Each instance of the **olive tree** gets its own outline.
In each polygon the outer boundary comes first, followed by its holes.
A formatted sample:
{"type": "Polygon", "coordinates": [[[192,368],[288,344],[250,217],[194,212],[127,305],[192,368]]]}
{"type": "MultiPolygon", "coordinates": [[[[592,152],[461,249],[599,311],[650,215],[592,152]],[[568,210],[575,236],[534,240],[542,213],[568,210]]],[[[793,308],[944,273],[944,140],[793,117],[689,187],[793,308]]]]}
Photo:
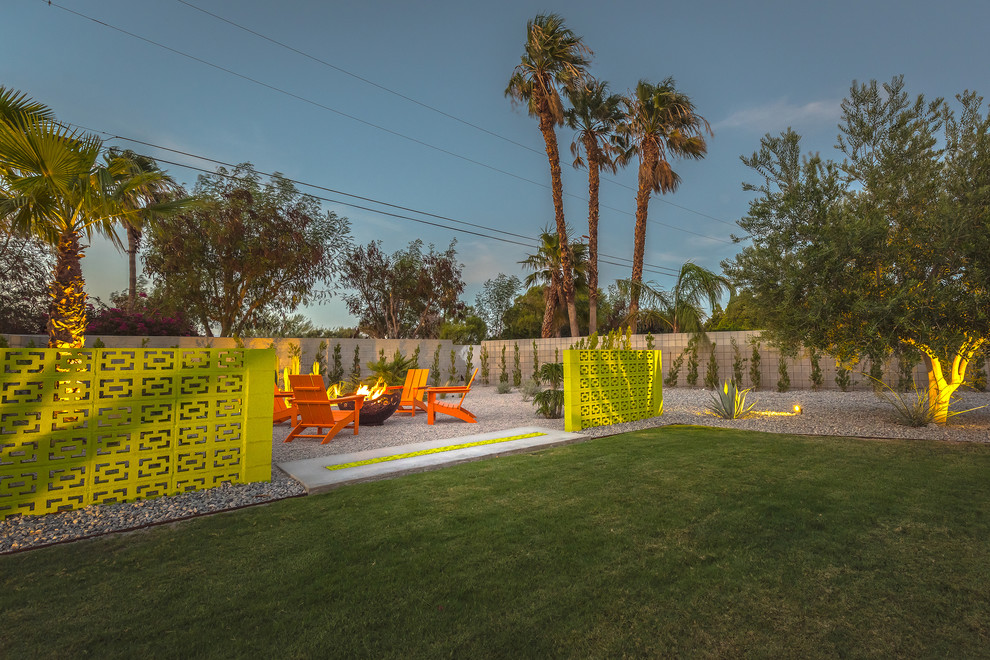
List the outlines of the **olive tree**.
{"type": "Polygon", "coordinates": [[[990,122],[983,113],[983,98],[968,91],[957,96],[959,115],[942,99],[908,98],[901,76],[884,85],[855,83],[843,104],[837,148],[844,157],[839,163],[816,155],[801,156],[799,136],[789,129],[779,136],[764,136],[759,151],[742,161],[763,177],[763,184],[743,186],[758,195],[739,224],[752,238],[752,244],[722,264],[728,274],[749,290],[770,335],[779,341],[830,352],[843,362],[886,355],[899,346],[913,346],[922,354],[928,375],[928,402],[938,424],[946,421],[950,396],[962,384],[968,364],[990,337],[990,122]]]}

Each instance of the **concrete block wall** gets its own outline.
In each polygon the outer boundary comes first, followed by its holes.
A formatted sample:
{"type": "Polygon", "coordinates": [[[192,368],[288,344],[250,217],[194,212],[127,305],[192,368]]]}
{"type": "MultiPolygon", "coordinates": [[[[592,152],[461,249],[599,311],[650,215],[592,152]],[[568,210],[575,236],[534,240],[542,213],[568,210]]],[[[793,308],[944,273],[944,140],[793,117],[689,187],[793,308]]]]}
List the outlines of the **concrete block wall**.
{"type": "MultiPolygon", "coordinates": [[[[780,379],[779,366],[781,361],[785,361],[791,389],[812,389],[810,352],[801,349],[795,357],[782,357],[779,350],[760,340],[760,331],[709,332],[706,340],[698,344],[698,376],[697,387],[703,387],[710,357],[714,346],[720,382],[732,378],[735,353],[732,343],[735,339],[742,361],[743,387],[753,387],[750,371],[754,341],[759,342],[761,390],[775,390],[780,379]]],[[[533,370],[533,340],[495,340],[482,342],[488,353],[491,385],[498,383],[501,370],[500,359],[502,346],[506,347],[506,370],[512,383],[514,347],[518,344],[520,356],[520,370],[524,380],[532,376],[533,370]]],[[[662,371],[666,380],[673,363],[680,354],[685,353],[676,383],[678,387],[688,387],[688,357],[686,353],[691,334],[655,334],[653,347],[662,351],[662,371]]],[[[537,339],[537,355],[541,364],[548,361],[562,361],[563,352],[576,342],[570,338],[537,339]]],[[[818,358],[823,378],[822,389],[838,390],[835,378],[837,371],[834,357],[823,355],[818,358]]],[[[865,360],[851,369],[852,389],[870,389],[872,381],[860,372],[869,372],[869,361],[865,360]]],[[[896,358],[890,358],[884,365],[884,377],[887,384],[896,385],[898,378],[898,363],[896,358]]],[[[630,348],[636,350],[647,349],[647,335],[633,335],[630,348]]],[[[920,388],[927,384],[924,367],[920,364],[913,370],[915,381],[920,388]]]]}

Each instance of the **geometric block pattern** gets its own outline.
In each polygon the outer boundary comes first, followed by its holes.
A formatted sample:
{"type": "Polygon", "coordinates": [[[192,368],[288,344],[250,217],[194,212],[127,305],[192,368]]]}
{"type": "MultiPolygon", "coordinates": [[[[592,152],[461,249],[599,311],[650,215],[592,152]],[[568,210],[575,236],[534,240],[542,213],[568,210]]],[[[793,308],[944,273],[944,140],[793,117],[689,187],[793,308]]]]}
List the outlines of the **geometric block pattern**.
{"type": "Polygon", "coordinates": [[[271,480],[271,436],[262,431],[270,429],[273,386],[271,365],[275,357],[272,349],[102,349],[0,349],[0,519],[16,514],[38,515],[105,503],[126,502],[217,486],[224,482],[239,483],[271,480]]]}
{"type": "Polygon", "coordinates": [[[640,420],[662,414],[661,352],[657,350],[569,350],[563,351],[565,410],[565,431],[574,432],[587,428],[640,420]]]}

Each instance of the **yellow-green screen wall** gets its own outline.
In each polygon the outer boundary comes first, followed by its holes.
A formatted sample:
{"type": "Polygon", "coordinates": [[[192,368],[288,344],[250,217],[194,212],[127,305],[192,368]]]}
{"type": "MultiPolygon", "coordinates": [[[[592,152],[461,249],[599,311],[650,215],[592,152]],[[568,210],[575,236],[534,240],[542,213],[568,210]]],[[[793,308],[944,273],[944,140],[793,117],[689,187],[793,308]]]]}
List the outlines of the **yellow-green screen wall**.
{"type": "Polygon", "coordinates": [[[657,350],[572,350],[564,350],[565,429],[571,433],[586,428],[639,420],[662,414],[661,352],[657,350]]]}

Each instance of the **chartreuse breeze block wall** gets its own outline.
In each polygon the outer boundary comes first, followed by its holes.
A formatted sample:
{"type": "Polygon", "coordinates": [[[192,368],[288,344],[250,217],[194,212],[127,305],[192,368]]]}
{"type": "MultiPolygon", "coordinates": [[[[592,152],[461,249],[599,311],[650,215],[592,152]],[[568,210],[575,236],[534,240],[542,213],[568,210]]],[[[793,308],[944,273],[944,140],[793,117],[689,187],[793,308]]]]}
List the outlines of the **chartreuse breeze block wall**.
{"type": "Polygon", "coordinates": [[[270,349],[103,349],[0,349],[0,519],[13,514],[41,514],[74,509],[94,504],[125,502],[213,487],[225,482],[238,483],[271,480],[271,428],[274,351],[270,349]]]}
{"type": "Polygon", "coordinates": [[[563,351],[565,430],[569,432],[579,431],[584,428],[608,425],[644,419],[662,414],[662,387],[661,352],[657,350],[573,350],[563,351]]]}

